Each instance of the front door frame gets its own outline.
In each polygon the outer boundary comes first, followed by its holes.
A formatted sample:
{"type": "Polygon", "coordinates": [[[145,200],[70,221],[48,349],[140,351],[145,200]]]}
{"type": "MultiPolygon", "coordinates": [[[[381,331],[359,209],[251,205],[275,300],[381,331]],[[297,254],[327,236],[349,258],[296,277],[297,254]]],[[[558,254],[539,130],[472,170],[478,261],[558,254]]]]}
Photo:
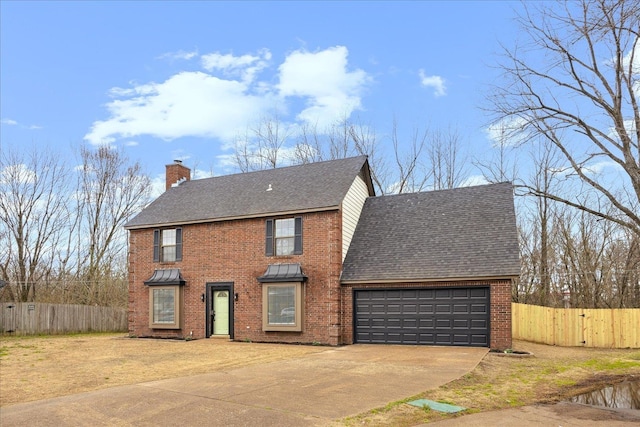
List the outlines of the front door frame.
{"type": "Polygon", "coordinates": [[[214,282],[210,283],[206,283],[206,310],[205,314],[206,336],[207,338],[214,336],[213,331],[212,319],[210,314],[213,308],[213,293],[217,291],[225,290],[229,292],[229,336],[230,340],[234,338],[234,300],[235,302],[234,286],[234,282],[214,282]]]}

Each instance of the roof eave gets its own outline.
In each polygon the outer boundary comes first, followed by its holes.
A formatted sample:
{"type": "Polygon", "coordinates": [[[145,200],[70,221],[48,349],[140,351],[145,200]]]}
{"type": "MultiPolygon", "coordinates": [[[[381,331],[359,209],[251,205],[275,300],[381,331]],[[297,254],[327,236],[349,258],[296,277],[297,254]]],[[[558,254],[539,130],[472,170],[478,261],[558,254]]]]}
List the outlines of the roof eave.
{"type": "Polygon", "coordinates": [[[146,229],[148,228],[167,227],[217,222],[261,218],[277,216],[301,214],[307,213],[331,211],[340,209],[340,205],[334,206],[320,207],[298,210],[282,211],[236,216],[213,218],[208,218],[185,221],[180,221],[161,223],[140,224],[131,226],[126,225],[123,227],[127,230],[146,229]]]}
{"type": "Polygon", "coordinates": [[[384,284],[411,283],[432,283],[439,282],[482,281],[505,280],[512,280],[518,278],[518,274],[513,275],[478,276],[468,276],[436,278],[410,278],[388,279],[374,279],[376,278],[367,279],[347,280],[341,279],[340,283],[344,285],[384,284]]]}

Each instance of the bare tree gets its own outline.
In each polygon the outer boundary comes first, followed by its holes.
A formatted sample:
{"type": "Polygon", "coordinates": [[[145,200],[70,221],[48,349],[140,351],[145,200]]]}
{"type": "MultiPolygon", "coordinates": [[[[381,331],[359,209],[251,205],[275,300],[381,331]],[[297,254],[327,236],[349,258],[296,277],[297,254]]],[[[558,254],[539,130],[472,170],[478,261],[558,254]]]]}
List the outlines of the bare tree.
{"type": "Polygon", "coordinates": [[[465,171],[467,160],[461,153],[460,134],[454,129],[448,129],[446,132],[440,129],[430,133],[430,143],[428,151],[429,155],[429,168],[432,181],[432,186],[434,190],[451,189],[459,186],[466,173],[465,171]]]}
{"type": "Polygon", "coordinates": [[[517,163],[514,154],[515,147],[509,139],[509,131],[502,125],[498,124],[497,133],[493,147],[493,156],[488,159],[475,159],[472,163],[481,171],[484,178],[488,183],[515,182],[517,179],[517,163]]]}
{"type": "Polygon", "coordinates": [[[2,228],[0,235],[3,249],[0,253],[0,261],[4,278],[16,284],[14,299],[21,301],[30,301],[36,298],[36,284],[50,275],[54,266],[55,255],[58,243],[65,232],[70,214],[66,203],[68,199],[67,174],[63,164],[58,157],[41,148],[20,154],[12,148],[3,148],[0,158],[0,224],[2,228]]]}
{"type": "Polygon", "coordinates": [[[497,114],[497,119],[517,125],[518,138],[531,138],[548,140],[556,146],[571,169],[574,177],[607,199],[614,210],[603,210],[596,204],[585,203],[551,192],[542,192],[531,189],[536,194],[565,204],[621,225],[640,235],[640,113],[638,102],[640,95],[640,4],[637,0],[582,0],[578,2],[571,1],[525,4],[525,13],[518,19],[529,41],[525,46],[505,50],[506,61],[501,65],[505,80],[491,97],[493,109],[497,114]],[[601,167],[611,167],[620,172],[620,179],[607,180],[595,175],[593,171],[601,167]]]}
{"type": "Polygon", "coordinates": [[[281,122],[278,116],[274,115],[273,117],[263,117],[255,127],[247,129],[244,135],[240,136],[236,139],[233,160],[237,168],[242,172],[246,172],[271,168],[275,168],[292,159],[286,159],[283,155],[291,136],[291,132],[289,128],[285,123],[281,122]]]}
{"type": "Polygon", "coordinates": [[[126,221],[146,203],[150,189],[150,179],[143,173],[139,162],[131,164],[124,154],[107,146],[103,146],[93,149],[83,146],[80,150],[82,165],[80,177],[78,216],[82,217],[80,231],[87,241],[87,246],[84,259],[80,266],[79,274],[90,289],[86,296],[86,303],[97,303],[98,288],[103,278],[118,272],[117,265],[123,265],[127,259],[117,259],[126,250],[126,233],[122,230],[126,221]]]}

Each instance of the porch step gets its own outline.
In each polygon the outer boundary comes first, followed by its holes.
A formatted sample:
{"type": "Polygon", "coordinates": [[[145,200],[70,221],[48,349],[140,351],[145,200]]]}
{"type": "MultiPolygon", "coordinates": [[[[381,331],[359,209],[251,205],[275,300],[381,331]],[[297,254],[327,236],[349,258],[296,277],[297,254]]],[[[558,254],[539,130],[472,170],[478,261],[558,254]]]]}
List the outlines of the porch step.
{"type": "Polygon", "coordinates": [[[209,338],[209,339],[220,340],[230,340],[230,335],[211,335],[209,338]]]}

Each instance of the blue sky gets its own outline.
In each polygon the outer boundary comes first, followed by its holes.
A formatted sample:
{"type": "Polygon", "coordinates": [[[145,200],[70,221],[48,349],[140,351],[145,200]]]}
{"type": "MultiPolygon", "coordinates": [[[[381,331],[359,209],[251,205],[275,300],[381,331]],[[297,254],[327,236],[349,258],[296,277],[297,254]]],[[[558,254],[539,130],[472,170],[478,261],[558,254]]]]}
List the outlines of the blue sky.
{"type": "Polygon", "coordinates": [[[232,172],[226,160],[235,137],[265,117],[277,114],[281,121],[292,124],[316,123],[320,127],[344,116],[373,125],[382,144],[388,144],[394,118],[404,137],[414,128],[457,128],[470,158],[482,158],[492,146],[486,130],[488,117],[481,109],[489,86],[497,77],[495,66],[501,42],[509,44],[518,36],[514,17],[518,2],[62,2],[31,2],[1,1],[0,113],[2,146],[47,145],[69,155],[78,144],[108,143],[121,148],[133,159],[141,162],[152,178],[161,179],[166,164],[179,157],[188,166],[221,174],[232,172]]]}

